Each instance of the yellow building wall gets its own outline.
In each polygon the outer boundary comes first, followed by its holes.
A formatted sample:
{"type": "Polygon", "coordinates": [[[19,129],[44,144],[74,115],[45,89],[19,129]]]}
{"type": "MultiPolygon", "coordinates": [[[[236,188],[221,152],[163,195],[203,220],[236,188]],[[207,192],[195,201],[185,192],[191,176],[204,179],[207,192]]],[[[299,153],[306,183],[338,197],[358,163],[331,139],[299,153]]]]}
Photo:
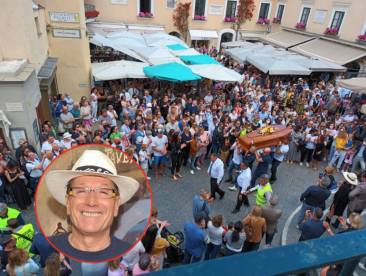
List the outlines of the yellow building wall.
{"type": "Polygon", "coordinates": [[[357,39],[358,35],[360,35],[366,26],[366,2],[363,0],[351,0],[343,1],[324,0],[320,1],[286,1],[286,7],[287,11],[283,21],[283,26],[291,28],[295,28],[296,23],[300,21],[299,19],[301,15],[303,6],[309,6],[311,10],[305,31],[322,35],[325,31],[327,27],[330,27],[334,9],[335,10],[345,10],[345,15],[338,35],[340,39],[347,40],[353,42],[357,39]],[[326,12],[326,15],[322,23],[317,23],[315,20],[316,10],[322,10],[326,12]]]}
{"type": "MultiPolygon", "coordinates": [[[[173,24],[172,16],[175,9],[167,8],[167,0],[153,0],[152,11],[154,16],[151,18],[142,18],[138,16],[138,7],[137,0],[127,0],[128,5],[116,4],[111,4],[112,0],[85,0],[85,3],[95,5],[96,10],[100,12],[97,20],[102,21],[119,22],[127,24],[162,25],[164,26],[167,33],[174,31],[177,31],[173,24]]],[[[199,29],[216,30],[219,35],[229,29],[232,29],[232,24],[224,21],[227,2],[226,0],[208,0],[206,3],[206,21],[193,20],[194,10],[194,6],[195,0],[192,0],[189,23],[189,29],[199,29]],[[223,6],[222,14],[218,15],[210,14],[209,9],[211,5],[223,6]]],[[[260,0],[256,0],[255,9],[252,20],[242,25],[242,30],[257,32],[263,32],[267,31],[267,26],[260,25],[256,24],[260,6],[260,0]]],[[[275,14],[278,2],[273,0],[269,18],[271,21],[275,14]]],[[[280,30],[280,26],[277,24],[272,24],[272,31],[280,30]]]]}
{"type": "Polygon", "coordinates": [[[0,18],[0,59],[26,59],[35,66],[37,72],[43,64],[47,56],[48,43],[46,31],[46,26],[44,20],[44,10],[40,9],[33,12],[32,1],[24,0],[15,0],[11,1],[1,1],[0,18]],[[36,16],[38,19],[40,32],[37,31],[35,20],[36,16]]]}
{"type": "Polygon", "coordinates": [[[58,58],[57,72],[56,73],[59,93],[69,93],[75,100],[79,100],[81,97],[90,93],[90,55],[89,44],[86,32],[85,18],[84,1],[82,0],[65,1],[55,0],[42,0],[39,4],[43,4],[46,9],[46,17],[49,31],[48,32],[49,48],[50,56],[58,58]],[[79,17],[79,23],[56,22],[52,22],[50,18],[50,12],[55,12],[78,13],[79,17]],[[81,34],[81,38],[74,38],[54,37],[52,30],[53,28],[60,29],[79,29],[81,34]]]}

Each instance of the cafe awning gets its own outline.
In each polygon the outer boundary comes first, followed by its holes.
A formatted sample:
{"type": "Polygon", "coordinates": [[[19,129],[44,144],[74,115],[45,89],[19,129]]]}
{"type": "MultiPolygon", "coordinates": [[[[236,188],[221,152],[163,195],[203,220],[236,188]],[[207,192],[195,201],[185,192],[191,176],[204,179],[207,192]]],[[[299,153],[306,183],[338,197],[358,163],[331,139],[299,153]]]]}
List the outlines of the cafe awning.
{"type": "Polygon", "coordinates": [[[291,32],[283,30],[284,31],[274,32],[276,33],[271,33],[263,37],[263,40],[267,42],[284,48],[288,48],[311,40],[314,40],[316,38],[310,36],[299,34],[300,33],[291,32]]]}
{"type": "Polygon", "coordinates": [[[208,40],[217,39],[218,37],[218,35],[216,31],[212,30],[197,30],[191,29],[193,30],[189,30],[191,40],[208,40]]]}

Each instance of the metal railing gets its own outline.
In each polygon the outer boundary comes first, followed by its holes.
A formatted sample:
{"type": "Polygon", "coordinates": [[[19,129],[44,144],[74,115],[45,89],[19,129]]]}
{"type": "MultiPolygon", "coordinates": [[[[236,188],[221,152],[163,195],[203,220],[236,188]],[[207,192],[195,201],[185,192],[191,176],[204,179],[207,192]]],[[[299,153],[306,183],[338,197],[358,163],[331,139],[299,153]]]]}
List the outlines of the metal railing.
{"type": "Polygon", "coordinates": [[[352,273],[359,260],[366,255],[366,229],[339,234],[331,237],[326,237],[285,246],[267,249],[257,252],[245,253],[187,265],[183,265],[153,273],[152,275],[172,275],[176,276],[185,275],[205,275],[235,276],[248,275],[253,276],[258,275],[262,276],[273,275],[284,275],[304,273],[331,264],[344,263],[342,271],[339,275],[344,276],[352,275],[352,273]]]}

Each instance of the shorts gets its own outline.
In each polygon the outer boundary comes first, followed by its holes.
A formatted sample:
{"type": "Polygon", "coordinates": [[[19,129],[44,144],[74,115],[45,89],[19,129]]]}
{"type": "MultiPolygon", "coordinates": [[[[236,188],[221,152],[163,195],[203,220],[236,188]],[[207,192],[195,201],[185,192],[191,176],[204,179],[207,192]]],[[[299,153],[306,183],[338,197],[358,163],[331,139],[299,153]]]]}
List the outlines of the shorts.
{"type": "Polygon", "coordinates": [[[168,160],[166,156],[155,156],[154,155],[152,164],[158,166],[158,165],[167,163],[168,160]]]}

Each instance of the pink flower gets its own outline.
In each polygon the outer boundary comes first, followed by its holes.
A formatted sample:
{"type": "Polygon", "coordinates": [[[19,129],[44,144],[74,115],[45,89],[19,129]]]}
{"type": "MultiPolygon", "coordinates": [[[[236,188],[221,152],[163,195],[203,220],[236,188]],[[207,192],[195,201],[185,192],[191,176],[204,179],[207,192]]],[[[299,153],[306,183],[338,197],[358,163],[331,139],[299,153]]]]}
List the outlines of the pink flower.
{"type": "Polygon", "coordinates": [[[325,34],[326,32],[326,34],[337,35],[339,31],[339,29],[337,28],[328,28],[330,27],[326,28],[325,34]]]}
{"type": "Polygon", "coordinates": [[[139,15],[139,17],[145,17],[145,13],[144,12],[140,12],[139,15]]]}
{"type": "Polygon", "coordinates": [[[296,28],[299,29],[305,29],[306,26],[304,22],[299,22],[296,24],[296,28]]]}
{"type": "Polygon", "coordinates": [[[359,35],[358,38],[359,40],[366,41],[366,34],[362,35],[359,35]]]}

